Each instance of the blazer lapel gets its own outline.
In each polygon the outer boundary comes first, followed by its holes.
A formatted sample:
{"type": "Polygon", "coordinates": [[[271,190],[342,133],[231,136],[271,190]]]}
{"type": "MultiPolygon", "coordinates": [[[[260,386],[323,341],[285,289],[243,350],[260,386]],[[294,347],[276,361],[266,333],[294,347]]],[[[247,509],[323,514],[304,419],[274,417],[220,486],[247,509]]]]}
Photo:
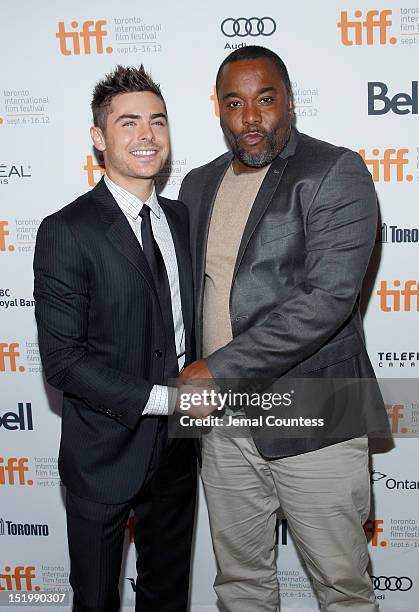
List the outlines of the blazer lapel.
{"type": "Polygon", "coordinates": [[[183,319],[185,330],[185,344],[186,356],[190,361],[191,351],[193,299],[192,270],[189,251],[188,247],[189,243],[189,237],[180,217],[173,208],[165,203],[159,196],[158,199],[159,203],[164,212],[170,228],[175,248],[178,267],[181,302],[183,319]]]}
{"type": "Polygon", "coordinates": [[[281,180],[284,171],[287,165],[289,157],[294,156],[299,140],[299,131],[292,126],[288,143],[278,157],[274,159],[263,181],[255,200],[247,221],[243,234],[236,260],[232,283],[233,284],[245,252],[251,238],[262,217],[269,206],[281,180]]]}
{"type": "Polygon", "coordinates": [[[156,292],[152,275],[150,269],[137,239],[128,222],[112,195],[107,188],[103,178],[93,190],[92,195],[100,202],[99,213],[103,221],[109,225],[106,235],[109,240],[112,244],[122,255],[126,257],[145,279],[152,291],[156,292]]]}
{"type": "Polygon", "coordinates": [[[235,265],[232,282],[233,284],[239,267],[248,244],[256,228],[269,205],[279,184],[288,160],[278,156],[272,163],[262,183],[251,210],[243,233],[235,265]]]}

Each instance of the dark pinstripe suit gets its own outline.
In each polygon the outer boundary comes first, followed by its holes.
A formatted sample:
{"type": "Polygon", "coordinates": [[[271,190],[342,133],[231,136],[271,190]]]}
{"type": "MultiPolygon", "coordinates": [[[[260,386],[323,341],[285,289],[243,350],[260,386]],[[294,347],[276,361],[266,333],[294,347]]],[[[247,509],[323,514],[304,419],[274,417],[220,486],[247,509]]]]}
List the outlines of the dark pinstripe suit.
{"type": "MultiPolygon", "coordinates": [[[[166,342],[164,317],[172,317],[172,312],[162,312],[151,274],[140,246],[126,219],[102,180],[93,190],[44,220],[39,229],[34,261],[36,312],[41,356],[48,383],[64,391],[61,446],[59,460],[60,475],[70,494],[72,510],[78,498],[82,507],[90,500],[95,510],[86,512],[82,520],[93,520],[103,508],[137,508],[141,521],[140,529],[159,532],[159,536],[147,555],[141,550],[142,573],[147,575],[137,589],[147,591],[147,582],[158,585],[150,565],[153,557],[162,585],[150,587],[148,594],[141,592],[141,610],[166,611],[183,611],[186,605],[190,544],[195,484],[195,463],[191,441],[167,442],[165,418],[141,415],[153,384],[162,384],[179,373],[173,342],[166,342]],[[157,506],[145,512],[143,498],[148,505],[162,492],[156,492],[157,480],[164,489],[166,505],[178,507],[183,529],[166,522],[172,514],[167,508],[160,513],[167,520],[156,526],[157,506]],[[177,585],[166,579],[166,572],[173,573],[177,585]],[[156,593],[165,589],[166,602],[156,593]],[[170,583],[175,591],[171,596],[167,587],[170,583]],[[169,540],[171,549],[169,556],[167,548],[169,540]],[[178,567],[184,570],[180,577],[178,567]]],[[[181,203],[158,198],[171,230],[177,255],[186,341],[186,364],[191,360],[192,293],[188,241],[188,219],[186,209],[181,203]]],[[[106,595],[96,594],[97,602],[90,607],[79,605],[78,610],[118,610],[117,594],[105,584],[106,595]]],[[[112,561],[113,573],[107,582],[114,583],[119,573],[122,544],[119,540],[115,546],[119,563],[112,561]]],[[[87,555],[88,542],[80,551],[73,548],[72,569],[74,583],[73,556],[87,555]]],[[[70,554],[72,550],[72,521],[68,521],[70,554]]],[[[126,510],[118,518],[123,533],[126,510]]],[[[91,530],[80,529],[84,542],[91,530]]],[[[77,601],[77,590],[84,591],[80,583],[73,585],[77,601]]],[[[86,590],[94,587],[86,580],[86,590]]]]}

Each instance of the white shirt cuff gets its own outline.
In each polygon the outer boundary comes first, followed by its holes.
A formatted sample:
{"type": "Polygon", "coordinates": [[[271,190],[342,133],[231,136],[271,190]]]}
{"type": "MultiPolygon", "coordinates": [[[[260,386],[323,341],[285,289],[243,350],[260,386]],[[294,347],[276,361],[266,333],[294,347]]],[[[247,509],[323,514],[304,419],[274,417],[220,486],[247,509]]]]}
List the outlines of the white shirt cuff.
{"type": "Polygon", "coordinates": [[[152,389],[148,400],[143,412],[144,415],[166,415],[173,414],[175,409],[177,394],[177,390],[178,389],[161,385],[154,385],[152,389]]]}

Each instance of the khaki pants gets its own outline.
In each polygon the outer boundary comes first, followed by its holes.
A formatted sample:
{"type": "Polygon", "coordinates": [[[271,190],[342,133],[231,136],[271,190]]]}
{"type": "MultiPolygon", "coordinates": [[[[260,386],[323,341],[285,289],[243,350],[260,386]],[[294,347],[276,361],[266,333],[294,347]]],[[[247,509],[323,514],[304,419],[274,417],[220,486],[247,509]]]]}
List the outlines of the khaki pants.
{"type": "Polygon", "coordinates": [[[270,461],[260,456],[251,438],[233,438],[214,428],[204,439],[202,476],[208,505],[214,550],[218,566],[218,571],[214,586],[220,601],[228,612],[275,612],[279,607],[279,601],[274,542],[274,537],[277,509],[281,506],[294,541],[305,562],[318,597],[322,612],[374,612],[378,610],[371,582],[367,572],[368,556],[367,542],[362,526],[369,514],[370,484],[368,465],[368,441],[365,437],[347,441],[304,454],[270,461]]]}

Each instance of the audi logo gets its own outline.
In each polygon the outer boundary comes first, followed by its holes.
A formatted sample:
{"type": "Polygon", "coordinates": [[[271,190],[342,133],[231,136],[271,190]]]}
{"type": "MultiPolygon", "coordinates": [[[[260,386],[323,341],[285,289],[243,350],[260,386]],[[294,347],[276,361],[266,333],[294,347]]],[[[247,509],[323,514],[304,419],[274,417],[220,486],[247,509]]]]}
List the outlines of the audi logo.
{"type": "Polygon", "coordinates": [[[393,576],[371,576],[372,581],[374,590],[381,591],[408,591],[412,588],[413,584],[412,579],[406,576],[399,577],[393,576]]]}
{"type": "Polygon", "coordinates": [[[221,24],[221,30],[224,35],[231,38],[236,36],[240,37],[253,36],[251,37],[264,36],[271,36],[276,30],[276,22],[270,17],[263,17],[261,18],[255,17],[249,18],[226,18],[221,24]]]}

